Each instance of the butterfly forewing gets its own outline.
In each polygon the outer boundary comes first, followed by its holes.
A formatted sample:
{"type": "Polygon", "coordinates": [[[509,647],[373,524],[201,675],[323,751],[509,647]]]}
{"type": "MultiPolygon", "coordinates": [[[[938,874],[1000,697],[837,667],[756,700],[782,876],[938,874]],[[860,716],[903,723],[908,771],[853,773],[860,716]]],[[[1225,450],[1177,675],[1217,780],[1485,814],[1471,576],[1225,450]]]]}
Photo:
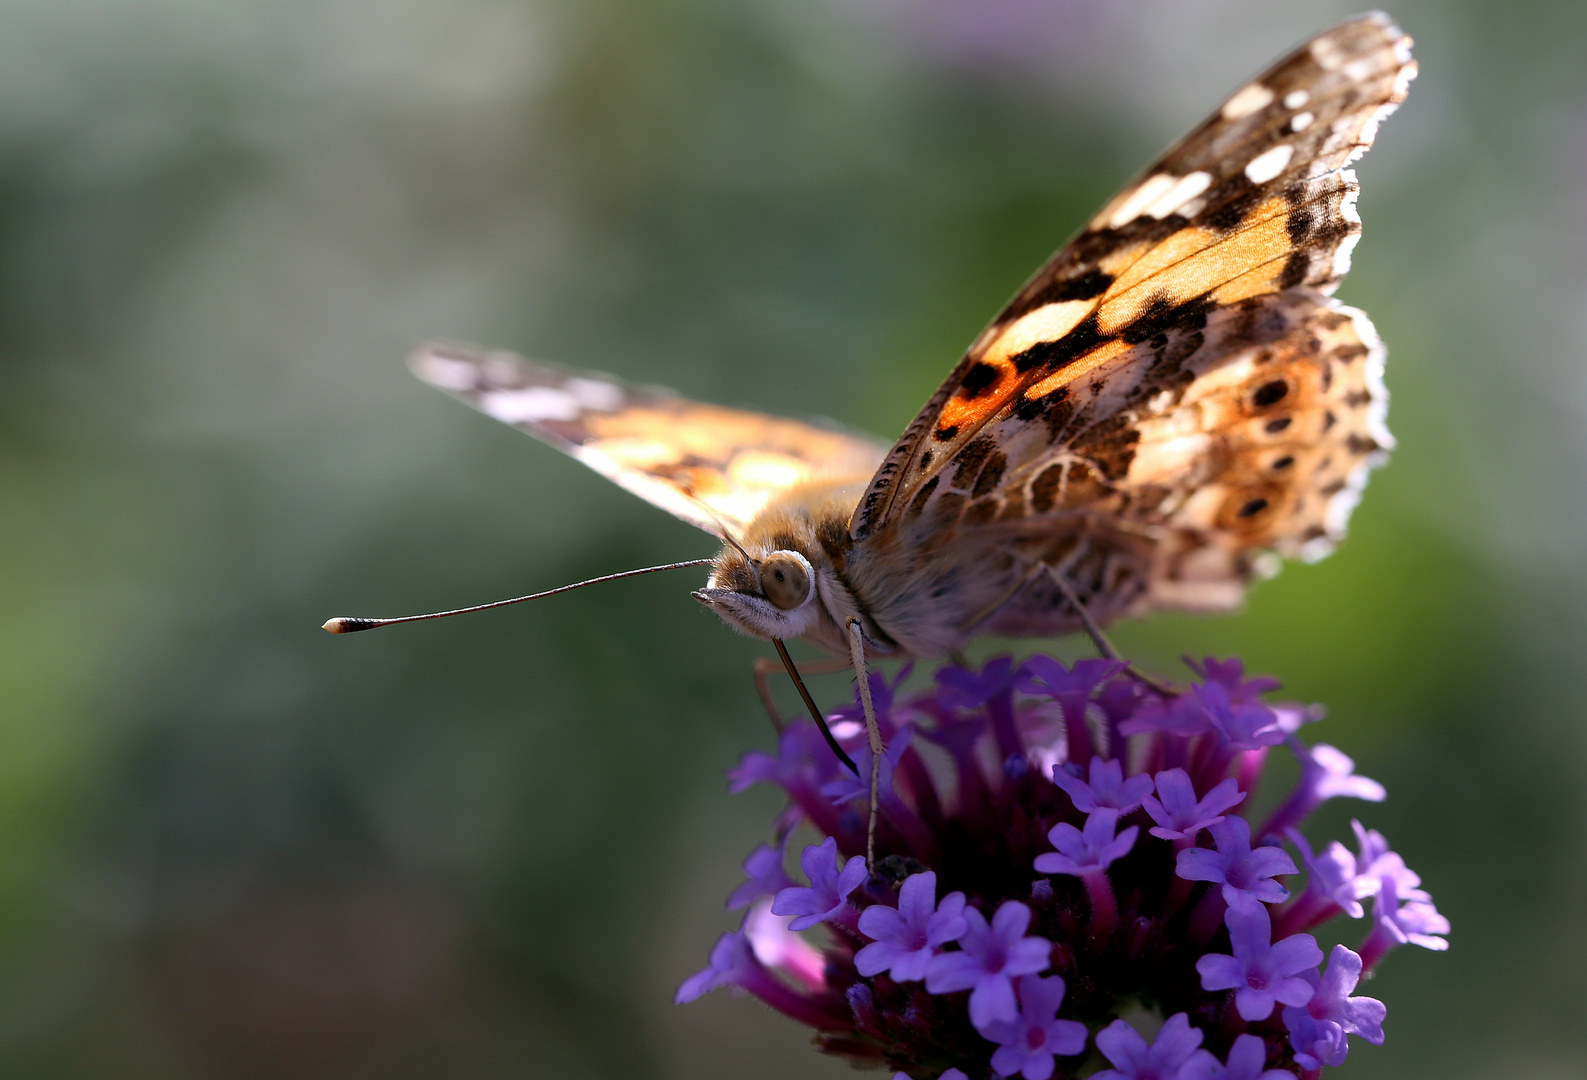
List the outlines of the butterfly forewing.
{"type": "MultiPolygon", "coordinates": [[[[888,455],[858,507],[850,527],[856,539],[915,520],[937,529],[1019,516],[1085,509],[1082,489],[1109,496],[1129,474],[1141,402],[1156,401],[1159,413],[1191,384],[1241,352],[1292,332],[1294,304],[1273,305],[1274,298],[1287,293],[1322,316],[1333,310],[1322,297],[1338,285],[1360,227],[1354,208],[1355,178],[1345,166],[1366,151],[1381,120],[1402,100],[1415,70],[1407,38],[1381,15],[1355,20],[1315,38],[1234,94],[1226,104],[1112,200],[1077,237],[1036,274],[984,333],[888,455]],[[1056,460],[1069,460],[1080,474],[1062,501],[1020,487],[1056,460]],[[1230,324],[1209,338],[1207,320],[1221,312],[1230,324]],[[1248,329],[1245,341],[1231,332],[1236,324],[1248,329]]],[[[1240,531],[1239,537],[1285,548],[1290,536],[1240,531]]],[[[1346,316],[1371,342],[1376,340],[1363,316],[1346,316]]],[[[1361,379],[1365,392],[1382,397],[1377,379],[1361,379]]]]}
{"type": "Polygon", "coordinates": [[[466,401],[483,412],[544,440],[653,504],[717,536],[740,533],[767,507],[802,486],[848,481],[861,483],[874,472],[885,448],[876,440],[803,422],[696,402],[657,388],[635,386],[605,375],[572,372],[527,361],[510,353],[429,344],[416,351],[410,363],[418,377],[466,401]]]}

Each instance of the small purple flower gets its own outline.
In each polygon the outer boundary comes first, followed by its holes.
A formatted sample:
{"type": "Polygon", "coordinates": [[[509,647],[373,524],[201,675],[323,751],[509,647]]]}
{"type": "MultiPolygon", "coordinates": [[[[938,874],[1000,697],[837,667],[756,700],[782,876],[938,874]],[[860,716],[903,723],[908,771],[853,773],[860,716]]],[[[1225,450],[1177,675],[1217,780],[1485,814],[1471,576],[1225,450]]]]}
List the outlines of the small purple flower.
{"type": "Polygon", "coordinates": [[[1213,730],[1211,718],[1195,694],[1189,693],[1168,698],[1148,697],[1130,718],[1120,724],[1119,731],[1124,736],[1160,732],[1189,739],[1213,730]]]}
{"type": "MultiPolygon", "coordinates": [[[[868,800],[870,784],[870,752],[868,747],[863,747],[854,756],[859,773],[853,775],[845,770],[834,779],[822,785],[819,792],[837,806],[857,799],[868,800]]],[[[889,738],[882,757],[878,780],[879,798],[884,801],[897,798],[893,784],[893,778],[899,762],[910,746],[914,729],[906,724],[889,738]]]]}
{"type": "Polygon", "coordinates": [[[1386,796],[1385,788],[1378,782],[1354,773],[1355,763],[1349,756],[1327,744],[1316,744],[1302,763],[1305,770],[1300,786],[1310,789],[1318,804],[1331,798],[1346,797],[1372,801],[1383,801],[1386,796]]]}
{"type": "Polygon", "coordinates": [[[847,896],[869,876],[863,856],[853,856],[839,870],[836,840],[828,836],[820,845],[808,845],[800,855],[801,866],[811,883],[810,887],[791,887],[780,890],[771,908],[773,914],[795,916],[789,926],[795,931],[805,930],[831,918],[847,907],[847,896]]]}
{"type": "Polygon", "coordinates": [[[949,893],[938,906],[935,901],[936,873],[928,871],[909,876],[901,886],[897,909],[878,903],[862,911],[858,924],[860,932],[874,940],[855,955],[855,965],[860,974],[870,977],[887,970],[897,982],[920,981],[926,977],[927,964],[943,945],[959,938],[969,926],[963,915],[966,899],[962,892],[949,893]]]}
{"type": "Polygon", "coordinates": [[[798,721],[788,725],[779,737],[778,754],[774,757],[758,750],[744,754],[738,766],[728,772],[730,793],[739,793],[758,783],[768,782],[787,787],[804,780],[811,780],[817,784],[841,768],[832,754],[825,747],[824,741],[814,725],[806,721],[798,721]]]}
{"type": "Polygon", "coordinates": [[[1248,1022],[1268,1019],[1278,1002],[1291,1006],[1305,1005],[1312,997],[1312,985],[1297,975],[1318,968],[1324,956],[1311,934],[1296,934],[1272,944],[1270,918],[1265,905],[1241,895],[1229,908],[1224,918],[1230,934],[1233,955],[1205,954],[1195,963],[1204,989],[1211,991],[1236,989],[1235,1004],[1240,1017],[1248,1022]]]}
{"type": "Polygon", "coordinates": [[[676,992],[674,1002],[680,1004],[691,1002],[720,987],[739,984],[748,973],[752,972],[755,961],[751,948],[741,930],[722,934],[710,953],[708,966],[683,982],[676,992]]]}
{"type": "Polygon", "coordinates": [[[1327,971],[1319,979],[1311,1000],[1303,1006],[1284,1008],[1282,1018],[1290,1034],[1296,1062],[1306,1069],[1316,1069],[1322,1066],[1336,1067],[1343,1063],[1348,1052],[1346,1034],[1356,1034],[1377,1046],[1384,1042],[1382,1022],[1386,1013],[1383,1003],[1373,998],[1348,996],[1358,983],[1363,970],[1362,958],[1344,946],[1335,945],[1330,955],[1327,971]]]}
{"type": "Polygon", "coordinates": [[[1012,658],[1005,656],[990,659],[978,673],[952,666],[940,669],[937,674],[939,702],[950,709],[986,707],[988,721],[998,748],[999,760],[1005,762],[1012,758],[1023,760],[1024,745],[1019,735],[1013,700],[1016,674],[1012,658]]]}
{"type": "Polygon", "coordinates": [[[1159,798],[1147,796],[1142,800],[1146,811],[1157,824],[1148,831],[1154,836],[1170,840],[1191,839],[1203,829],[1223,821],[1225,811],[1246,799],[1233,777],[1227,777],[1214,787],[1198,803],[1192,783],[1183,769],[1175,768],[1156,773],[1155,782],[1159,798]]]}
{"type": "Polygon", "coordinates": [[[1027,693],[1047,695],[1065,705],[1074,704],[1083,710],[1096,688],[1127,666],[1124,662],[1097,658],[1079,660],[1071,668],[1050,657],[1039,655],[1030,657],[1019,669],[1016,684],[1019,689],[1027,693]]]}
{"type": "MultiPolygon", "coordinates": [[[[1109,681],[1096,696],[1096,703],[1110,722],[1116,725],[1126,721],[1143,703],[1145,691],[1143,685],[1137,680],[1130,678],[1109,681]]],[[[1109,746],[1109,753],[1116,753],[1115,747],[1109,746]]]]}
{"type": "Polygon", "coordinates": [[[1026,975],[1018,981],[1020,1012],[1015,1022],[993,1021],[980,1030],[985,1038],[1001,1044],[991,1058],[992,1069],[1000,1076],[1011,1076],[1017,1073],[1027,1080],[1049,1080],[1055,1069],[1054,1056],[1072,1056],[1085,1052],[1089,1031],[1083,1023],[1055,1018],[1064,996],[1066,988],[1063,978],[1026,975]]]}
{"type": "Polygon", "coordinates": [[[725,905],[730,909],[743,908],[762,896],[774,896],[783,889],[791,887],[795,884],[784,869],[784,857],[783,844],[775,848],[762,843],[756,847],[742,864],[748,879],[731,892],[725,905]]]}
{"type": "Polygon", "coordinates": [[[1128,665],[1122,661],[1102,659],[1079,660],[1070,668],[1049,656],[1032,656],[1020,669],[1017,680],[1018,688],[1028,693],[1046,695],[1059,704],[1064,720],[1066,758],[1079,766],[1092,759],[1094,747],[1092,734],[1087,723],[1088,707],[1098,686],[1112,678],[1128,665]]]}
{"type": "Polygon", "coordinates": [[[1282,1069],[1264,1070],[1267,1055],[1266,1044],[1262,1038],[1253,1034],[1241,1034],[1235,1039],[1229,1052],[1226,1066],[1208,1051],[1198,1050],[1180,1073],[1178,1080],[1294,1080],[1295,1073],[1282,1069]]]}
{"type": "Polygon", "coordinates": [[[936,672],[942,703],[955,708],[977,708],[999,696],[1011,692],[1015,685],[1016,674],[1011,657],[994,657],[978,672],[955,666],[945,667],[936,672]]]}
{"type": "Polygon", "coordinates": [[[1306,705],[1290,702],[1279,702],[1272,706],[1277,718],[1279,728],[1287,735],[1293,735],[1305,724],[1318,722],[1326,718],[1326,707],[1316,704],[1306,705]]]}
{"type": "Polygon", "coordinates": [[[1012,978],[1039,973],[1049,966],[1051,944],[1045,938],[1024,936],[1033,912],[1022,902],[1010,900],[1000,905],[989,925],[980,911],[968,907],[962,913],[967,925],[959,940],[961,951],[938,954],[927,965],[926,990],[935,994],[970,989],[969,1012],[972,1023],[978,1030],[997,1020],[1012,1022],[1018,1018],[1012,978]]]}
{"type": "Polygon", "coordinates": [[[1182,1012],[1175,1014],[1164,1023],[1153,1043],[1149,1044],[1126,1020],[1115,1020],[1096,1036],[1096,1045],[1115,1068],[1094,1073],[1090,1080],[1178,1080],[1181,1070],[1195,1054],[1203,1039],[1203,1033],[1190,1025],[1187,1014],[1182,1012]]]}
{"type": "Polygon", "coordinates": [[[1308,841],[1298,830],[1291,828],[1285,832],[1299,851],[1308,874],[1307,895],[1338,907],[1352,918],[1362,918],[1365,910],[1359,900],[1373,894],[1378,888],[1377,880],[1357,873],[1357,859],[1340,843],[1334,840],[1320,853],[1314,853],[1308,841]]]}
{"type": "Polygon", "coordinates": [[[742,933],[757,959],[766,967],[783,971],[810,989],[821,989],[824,985],[824,960],[819,951],[789,928],[790,919],[770,912],[770,903],[763,899],[753,907],[745,917],[742,933]]]}
{"type": "Polygon", "coordinates": [[[1100,808],[1110,808],[1124,814],[1140,806],[1143,799],[1149,795],[1153,787],[1153,778],[1143,773],[1124,779],[1122,763],[1116,759],[1093,757],[1089,763],[1089,783],[1079,779],[1062,765],[1053,765],[1052,770],[1053,781],[1069,795],[1076,809],[1083,813],[1089,813],[1100,808]]]}
{"type": "Polygon", "coordinates": [[[691,1002],[713,990],[727,986],[748,992],[773,1008],[795,1020],[824,1030],[842,1022],[846,1007],[841,1012],[824,992],[823,971],[811,968],[809,961],[821,958],[805,943],[782,949],[787,939],[800,940],[780,926],[775,916],[768,916],[758,930],[752,924],[765,909],[757,907],[746,920],[746,929],[724,934],[712,949],[708,966],[681,983],[674,1000],[680,1004],[691,1002]],[[771,972],[756,951],[763,943],[781,964],[778,968],[804,984],[804,992],[771,972]],[[751,929],[762,936],[782,937],[784,941],[759,943],[752,937],[751,929]]]}
{"type": "MultiPolygon", "coordinates": [[[[889,726],[887,722],[893,710],[898,688],[913,671],[913,663],[903,665],[891,682],[880,670],[871,670],[868,676],[873,708],[884,730],[889,726]]],[[[864,712],[856,682],[854,698],[850,703],[835,710],[826,717],[832,726],[845,721],[864,723],[864,712]]]]}
{"type": "Polygon", "coordinates": [[[1361,948],[1361,957],[1367,967],[1371,967],[1390,949],[1403,944],[1414,944],[1433,951],[1446,951],[1450,945],[1443,935],[1450,932],[1451,926],[1447,918],[1440,914],[1430,899],[1401,902],[1397,880],[1392,876],[1379,877],[1380,887],[1374,902],[1374,928],[1361,948]]]}
{"type": "Polygon", "coordinates": [[[1201,848],[1189,848],[1178,852],[1176,872],[1181,878],[1222,883],[1225,900],[1231,904],[1242,894],[1263,902],[1280,902],[1289,896],[1288,890],[1272,879],[1279,875],[1296,874],[1298,870],[1289,855],[1274,847],[1250,847],[1250,825],[1243,817],[1228,817],[1209,829],[1217,846],[1216,852],[1201,848]]]}
{"type": "Polygon", "coordinates": [[[1228,688],[1220,682],[1211,682],[1192,689],[1214,727],[1235,749],[1250,750],[1283,742],[1285,736],[1276,713],[1264,703],[1255,699],[1241,701],[1232,699],[1228,688]]]}
{"type": "Polygon", "coordinates": [[[1357,872],[1366,882],[1364,895],[1376,895],[1383,881],[1392,879],[1401,900],[1431,902],[1431,896],[1419,887],[1421,883],[1420,877],[1406,866],[1402,857],[1391,850],[1387,841],[1381,832],[1366,829],[1356,820],[1352,820],[1352,826],[1358,840],[1359,854],[1356,859],[1357,872]]]}
{"type": "Polygon", "coordinates": [[[1200,664],[1186,656],[1183,661],[1209,685],[1217,684],[1224,690],[1231,701],[1239,703],[1258,699],[1261,695],[1280,688],[1282,684],[1279,680],[1266,676],[1258,676],[1248,680],[1244,676],[1244,664],[1239,658],[1232,658],[1223,662],[1209,656],[1203,658],[1200,664]]]}
{"type": "Polygon", "coordinates": [[[1130,826],[1114,837],[1119,815],[1117,810],[1102,808],[1094,811],[1089,815],[1083,831],[1061,821],[1048,832],[1048,839],[1058,851],[1038,855],[1034,861],[1034,868],[1041,873],[1074,875],[1083,877],[1104,872],[1111,863],[1127,854],[1133,847],[1139,832],[1139,826],[1130,826]]]}

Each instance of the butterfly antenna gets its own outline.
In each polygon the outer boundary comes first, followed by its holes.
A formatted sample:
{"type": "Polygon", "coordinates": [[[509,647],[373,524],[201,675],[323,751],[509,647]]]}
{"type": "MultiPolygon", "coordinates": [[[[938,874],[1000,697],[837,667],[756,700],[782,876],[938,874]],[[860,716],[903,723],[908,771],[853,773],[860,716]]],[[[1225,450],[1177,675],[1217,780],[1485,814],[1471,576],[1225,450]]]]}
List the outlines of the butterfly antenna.
{"type": "Polygon", "coordinates": [[[719,515],[707,504],[697,497],[685,493],[695,504],[717,527],[718,533],[724,541],[739,552],[747,561],[756,566],[760,566],[760,560],[751,555],[737,539],[733,536],[731,531],[719,515]]]}
{"type": "MultiPolygon", "coordinates": [[[[722,520],[713,513],[712,518],[718,526],[723,540],[738,551],[747,561],[756,566],[760,566],[760,560],[751,555],[733,535],[722,520]]],[[[708,507],[706,512],[710,513],[708,507]]]]}
{"type": "Polygon", "coordinates": [[[858,767],[837,741],[805,685],[799,672],[781,639],[773,638],[772,642],[776,650],[805,704],[813,720],[817,725],[829,747],[842,764],[857,776],[859,775],[858,767]]]}
{"type": "Polygon", "coordinates": [[[358,632],[381,626],[440,618],[501,607],[551,596],[599,583],[662,571],[711,564],[713,559],[703,558],[653,566],[610,574],[563,586],[542,592],[469,607],[431,613],[392,618],[339,617],[330,619],[322,625],[322,629],[335,634],[358,632]]]}

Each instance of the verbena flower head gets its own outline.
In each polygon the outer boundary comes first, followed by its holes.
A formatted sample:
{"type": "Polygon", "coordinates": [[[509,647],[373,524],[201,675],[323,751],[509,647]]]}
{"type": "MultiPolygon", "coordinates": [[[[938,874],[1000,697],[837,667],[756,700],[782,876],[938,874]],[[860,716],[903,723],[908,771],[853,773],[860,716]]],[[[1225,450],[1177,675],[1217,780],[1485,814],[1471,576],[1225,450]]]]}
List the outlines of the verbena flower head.
{"type": "MultiPolygon", "coordinates": [[[[1353,1040],[1382,1043],[1385,1006],[1354,991],[1367,971],[1400,944],[1445,949],[1450,924],[1383,836],[1356,823],[1356,853],[1337,841],[1309,842],[1300,827],[1318,804],[1335,797],[1381,800],[1385,792],[1338,749],[1300,740],[1301,725],[1322,719],[1321,708],[1266,702],[1277,681],[1247,677],[1240,661],[1206,658],[1189,664],[1197,679],[1181,690],[1157,689],[1117,662],[1001,658],[974,670],[944,666],[930,691],[909,697],[898,679],[870,678],[888,748],[882,767],[876,865],[865,866],[869,768],[857,780],[841,768],[809,720],[787,726],[776,755],[753,752],[730,774],[735,791],[762,782],[781,787],[789,802],[772,829],[777,843],[755,848],[729,906],[748,908],[743,926],[719,940],[707,967],[679,987],[680,1003],[722,986],[748,993],[814,1031],[821,1050],[913,1080],[1044,1080],[1092,1075],[1099,1080],[1310,1080],[1344,1061],[1353,1040]],[[1263,801],[1278,808],[1260,817],[1252,799],[1271,752],[1292,753],[1301,765],[1294,790],[1263,801]],[[1363,921],[1356,950],[1336,945],[1326,963],[1311,930],[1340,915],[1363,921]],[[1163,1023],[1136,1027],[1146,1009],[1163,1023]]],[[[855,760],[867,762],[857,704],[828,718],[855,760]]]]}

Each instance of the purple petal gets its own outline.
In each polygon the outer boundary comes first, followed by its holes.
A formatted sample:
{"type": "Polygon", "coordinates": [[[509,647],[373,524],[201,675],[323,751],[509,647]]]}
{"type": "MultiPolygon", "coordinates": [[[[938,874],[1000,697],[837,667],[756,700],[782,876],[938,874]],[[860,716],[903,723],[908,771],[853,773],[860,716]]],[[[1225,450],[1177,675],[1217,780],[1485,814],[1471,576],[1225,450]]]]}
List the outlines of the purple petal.
{"type": "Polygon", "coordinates": [[[1032,913],[1026,905],[1017,901],[1006,901],[995,912],[990,924],[991,933],[1008,945],[1023,937],[1030,924],[1032,913]]]}
{"type": "Polygon", "coordinates": [[[1120,1072],[1109,1070],[1095,1074],[1095,1077],[1118,1078],[1122,1080],[1133,1080],[1146,1058],[1149,1049],[1146,1041],[1127,1021],[1120,1019],[1114,1021],[1096,1035],[1096,1045],[1112,1064],[1128,1071],[1120,1072]]]}
{"type": "Polygon", "coordinates": [[[765,844],[757,845],[742,865],[748,879],[732,891],[727,900],[727,908],[732,909],[746,906],[762,896],[774,896],[780,891],[794,884],[783,868],[784,853],[781,847],[774,848],[765,844]]]}
{"type": "Polygon", "coordinates": [[[969,925],[963,914],[966,906],[966,898],[963,892],[955,891],[944,898],[937,911],[929,919],[927,925],[927,941],[932,946],[940,946],[959,939],[966,931],[969,925]]]}
{"type": "MultiPolygon", "coordinates": [[[[1319,966],[1323,960],[1323,954],[1314,937],[1309,934],[1294,934],[1272,945],[1269,955],[1271,968],[1276,974],[1288,977],[1319,966]]],[[[1286,1002],[1286,1004],[1301,1004],[1297,1002],[1286,1002]]]]}
{"type": "Polygon", "coordinates": [[[972,1024],[979,1029],[994,1021],[1013,1021],[1018,1015],[1012,981],[1008,974],[984,974],[975,982],[969,1001],[969,1013],[972,1024]]]}
{"type": "Polygon", "coordinates": [[[926,978],[926,989],[931,993],[947,993],[971,989],[985,970],[979,958],[962,951],[937,954],[928,964],[926,978]]]}
{"type": "Polygon", "coordinates": [[[1251,1022],[1265,1020],[1271,1015],[1277,1004],[1274,995],[1266,989],[1248,988],[1240,989],[1235,998],[1236,1009],[1242,1019],[1251,1022]]]}
{"type": "Polygon", "coordinates": [[[684,981],[676,992],[674,1000],[676,1004],[684,1004],[694,1001],[713,989],[736,982],[751,962],[751,953],[743,934],[737,931],[723,934],[712,949],[707,967],[684,981]]]}
{"type": "MultiPolygon", "coordinates": [[[[855,968],[862,976],[871,977],[893,968],[907,957],[913,955],[913,951],[885,941],[874,941],[859,950],[854,957],[855,968]]],[[[910,981],[905,978],[897,981],[910,981]]]]}
{"type": "Polygon", "coordinates": [[[1242,986],[1245,981],[1245,965],[1233,956],[1225,954],[1206,954],[1197,959],[1196,968],[1201,977],[1202,988],[1209,991],[1218,991],[1232,989],[1242,986]]]}
{"type": "Polygon", "coordinates": [[[1051,770],[1053,779],[1056,785],[1070,796],[1071,801],[1076,809],[1083,813],[1089,813],[1097,808],[1097,802],[1089,784],[1069,773],[1064,764],[1055,764],[1051,770]]]}

